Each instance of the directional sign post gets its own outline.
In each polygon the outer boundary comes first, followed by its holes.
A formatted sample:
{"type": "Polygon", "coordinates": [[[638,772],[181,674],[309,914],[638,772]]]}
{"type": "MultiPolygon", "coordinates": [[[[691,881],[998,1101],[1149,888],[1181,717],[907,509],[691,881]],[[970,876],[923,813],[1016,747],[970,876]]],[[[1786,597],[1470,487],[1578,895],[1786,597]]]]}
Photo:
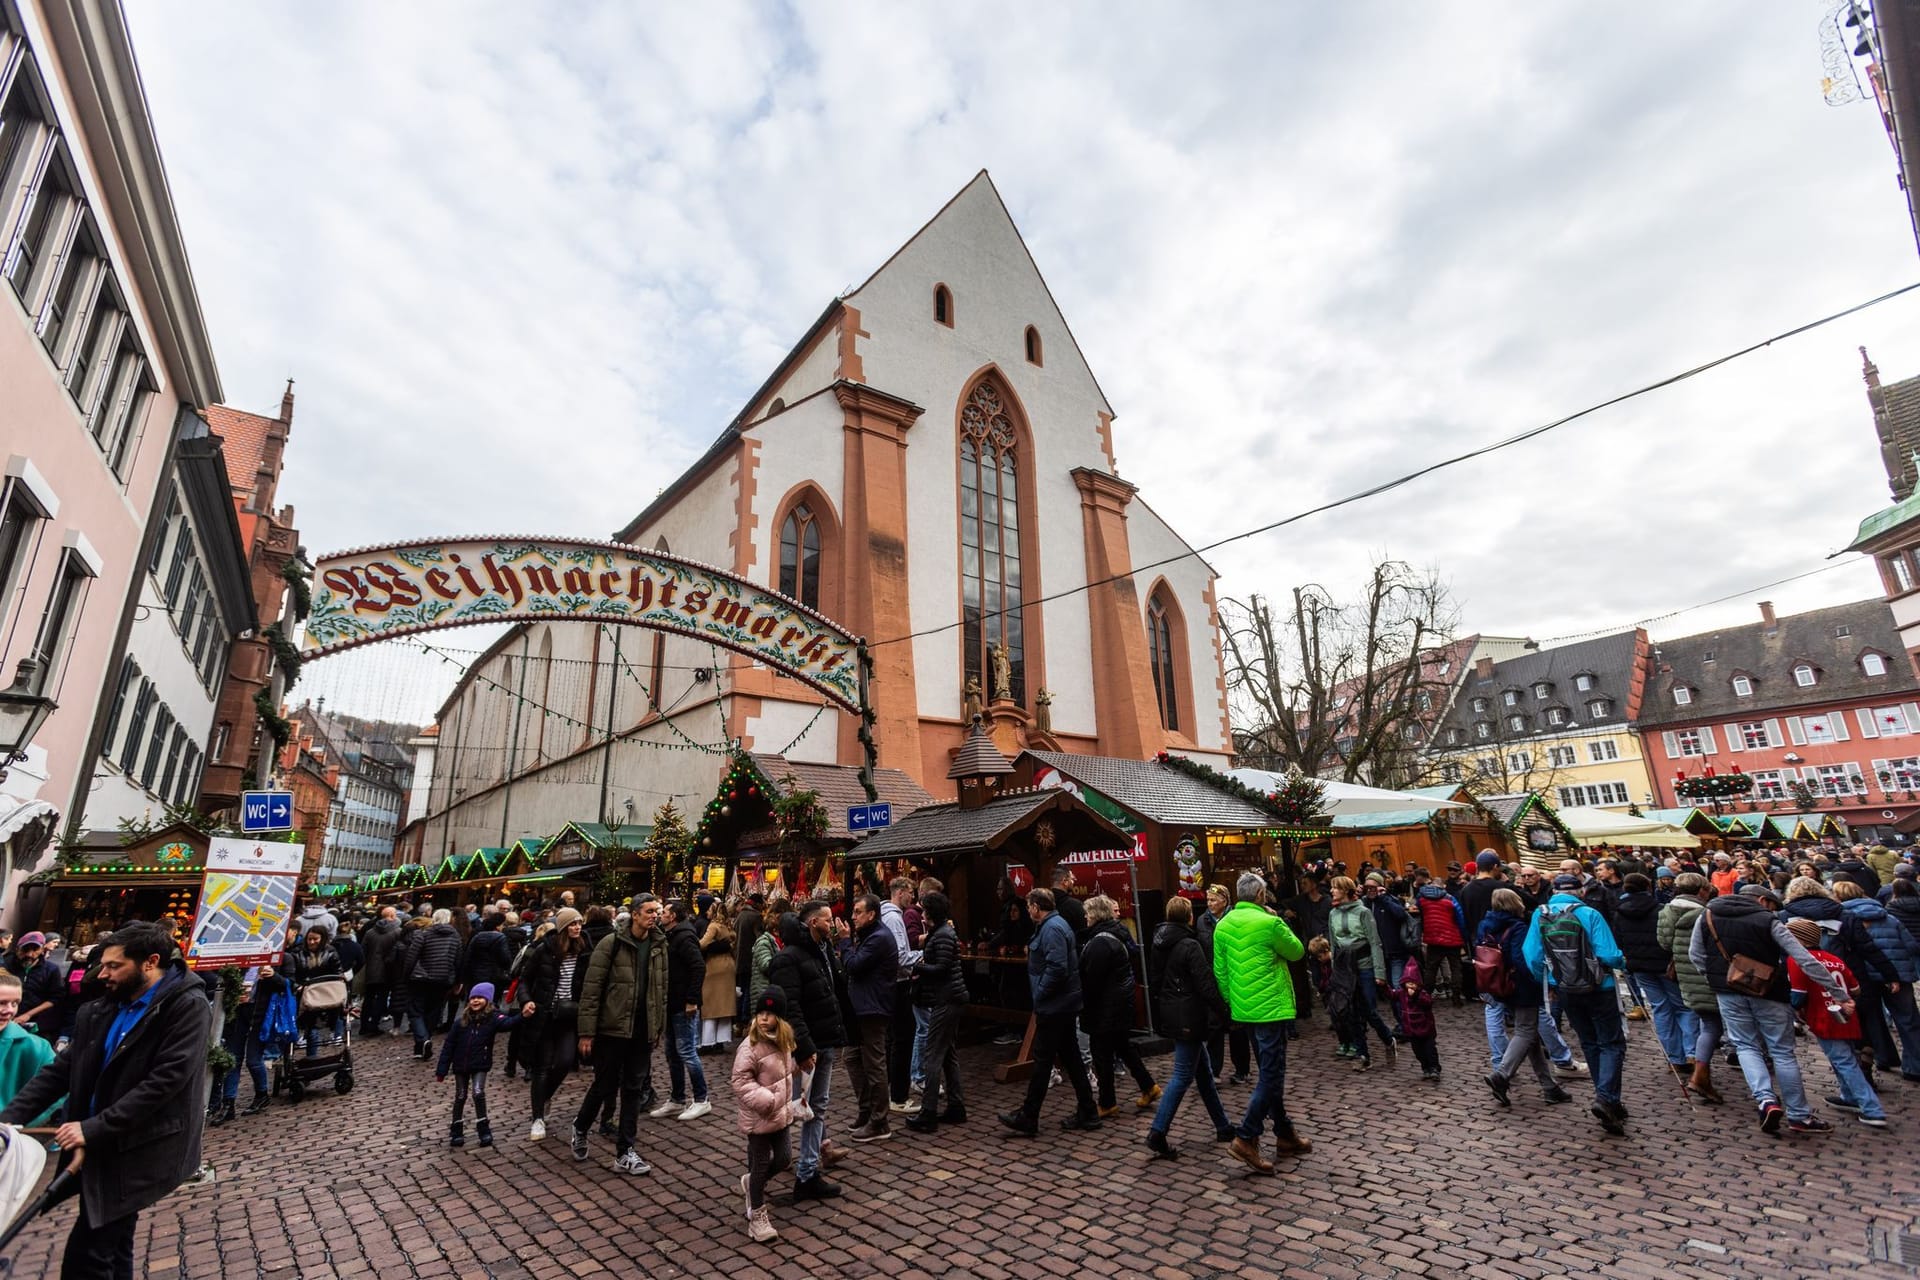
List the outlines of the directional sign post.
{"type": "Polygon", "coordinates": [[[291,830],[293,826],[293,814],[292,793],[284,791],[248,791],[242,795],[242,830],[250,834],[291,830]]]}
{"type": "Polygon", "coordinates": [[[891,804],[885,802],[851,807],[847,811],[848,827],[851,832],[865,832],[885,828],[891,825],[891,804]]]}

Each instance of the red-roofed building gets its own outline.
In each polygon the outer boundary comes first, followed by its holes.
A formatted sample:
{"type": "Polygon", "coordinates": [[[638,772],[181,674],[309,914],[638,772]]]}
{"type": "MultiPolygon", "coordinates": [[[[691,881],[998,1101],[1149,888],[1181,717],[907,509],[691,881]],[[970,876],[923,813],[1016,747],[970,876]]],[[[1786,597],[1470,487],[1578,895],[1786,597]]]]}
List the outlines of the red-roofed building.
{"type": "Polygon", "coordinates": [[[284,681],[277,680],[268,629],[279,628],[291,632],[284,567],[300,553],[293,507],[274,507],[294,406],[293,384],[289,379],[277,417],[271,418],[222,405],[209,406],[205,417],[221,440],[244,545],[248,553],[248,573],[262,631],[232,644],[201,790],[200,806],[214,815],[237,807],[242,790],[265,785],[274,774],[274,742],[262,736],[256,701],[262,691],[277,708],[284,692],[284,681]]]}

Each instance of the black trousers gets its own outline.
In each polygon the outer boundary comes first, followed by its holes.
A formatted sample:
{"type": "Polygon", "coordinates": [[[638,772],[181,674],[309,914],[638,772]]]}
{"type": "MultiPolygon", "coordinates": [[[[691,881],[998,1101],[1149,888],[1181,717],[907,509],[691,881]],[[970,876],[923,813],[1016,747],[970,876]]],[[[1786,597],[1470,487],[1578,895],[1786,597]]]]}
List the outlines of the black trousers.
{"type": "Polygon", "coordinates": [[[599,1035],[593,1039],[591,1063],[594,1073],[593,1083],[583,1100],[574,1122],[575,1130],[588,1131],[600,1107],[617,1093],[620,1102],[616,1154],[624,1154],[634,1146],[640,1097],[646,1078],[651,1045],[643,1039],[599,1035]]]}
{"type": "Polygon", "coordinates": [[[1077,1036],[1077,1014],[1036,1014],[1032,1072],[1022,1110],[1029,1119],[1037,1120],[1048,1089],[1051,1068],[1057,1066],[1074,1090],[1079,1115],[1088,1116],[1095,1114],[1094,1100],[1084,1061],[1080,1054],[1077,1036]]]}
{"type": "MultiPolygon", "coordinates": [[[[394,989],[391,985],[368,983],[363,994],[358,1034],[364,1037],[376,1034],[382,1021],[389,1015],[394,989]]],[[[394,1008],[392,1015],[397,1025],[404,1015],[403,1010],[394,1008]]]]}
{"type": "Polygon", "coordinates": [[[749,1169],[748,1190],[751,1208],[758,1209],[766,1204],[765,1189],[772,1176],[790,1167],[792,1162],[789,1130],[782,1129],[772,1133],[753,1133],[748,1135],[748,1157],[749,1169]]]}
{"type": "Polygon", "coordinates": [[[929,1009],[927,1040],[923,1052],[923,1066],[925,1085],[919,1117],[924,1120],[937,1120],[942,1107],[942,1092],[944,1087],[946,1108],[965,1110],[956,1050],[957,1037],[963,1005],[937,1005],[929,1009]]]}
{"type": "Polygon", "coordinates": [[[894,1010],[888,1031],[887,1070],[890,1101],[903,1103],[909,1095],[911,1061],[917,1026],[909,983],[898,983],[894,1010]]]}
{"type": "Polygon", "coordinates": [[[1249,1074],[1251,1063],[1251,1046],[1248,1034],[1244,1027],[1234,1026],[1227,1030],[1215,1032],[1208,1037],[1207,1044],[1209,1060],[1217,1074],[1224,1074],[1227,1060],[1222,1051],[1230,1049],[1233,1071],[1243,1077],[1249,1074]]]}
{"type": "Polygon", "coordinates": [[[1153,1088],[1154,1082],[1128,1032],[1123,1031],[1116,1034],[1099,1033],[1090,1035],[1090,1046],[1099,1104],[1103,1109],[1116,1106],[1115,1087],[1115,1059],[1125,1066],[1144,1096],[1153,1088]]]}
{"type": "Polygon", "coordinates": [[[138,1214],[130,1214],[103,1224],[91,1224],[83,1200],[62,1257],[61,1280],[132,1280],[135,1232],[138,1214]]]}
{"type": "Polygon", "coordinates": [[[545,1120],[548,1104],[560,1085],[576,1066],[577,1034],[574,1018],[554,1018],[536,1026],[532,1065],[528,1068],[531,1079],[530,1107],[532,1119],[545,1120]]]}

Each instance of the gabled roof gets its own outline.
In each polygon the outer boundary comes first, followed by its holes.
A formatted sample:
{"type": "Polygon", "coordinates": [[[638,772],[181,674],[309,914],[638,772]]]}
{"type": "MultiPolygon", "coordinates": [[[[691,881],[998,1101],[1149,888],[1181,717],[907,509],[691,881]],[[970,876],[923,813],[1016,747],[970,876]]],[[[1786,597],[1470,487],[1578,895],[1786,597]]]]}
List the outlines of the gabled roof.
{"type": "MultiPolygon", "coordinates": [[[[800,789],[815,791],[828,814],[827,840],[849,840],[853,835],[847,824],[847,809],[869,803],[856,766],[791,761],[778,753],[751,753],[753,761],[772,788],[779,789],[789,773],[800,789]]],[[[906,815],[933,803],[935,798],[903,771],[880,767],[874,771],[874,783],[879,800],[892,806],[893,821],[898,824],[906,815]]]]}
{"type": "MultiPolygon", "coordinates": [[[[1632,630],[1546,649],[1533,650],[1493,664],[1490,679],[1468,668],[1440,729],[1458,729],[1466,733],[1463,749],[1559,737],[1574,729],[1625,728],[1637,709],[1642,678],[1638,656],[1644,633],[1632,630]],[[1587,713],[1586,703],[1602,696],[1614,704],[1609,715],[1597,721],[1587,713]],[[1471,728],[1476,720],[1492,721],[1497,730],[1491,739],[1475,739],[1471,728]],[[1545,710],[1557,706],[1569,710],[1567,724],[1548,724],[1545,710]],[[1525,692],[1518,706],[1506,707],[1500,694],[1511,687],[1525,692]],[[1528,728],[1516,731],[1506,724],[1507,717],[1522,712],[1528,717],[1528,728]],[[1550,698],[1535,699],[1532,686],[1543,681],[1553,686],[1550,698]],[[1584,691],[1575,688],[1575,678],[1583,674],[1594,677],[1594,688],[1584,691]],[[1473,711],[1474,698],[1487,698],[1491,704],[1485,712],[1473,711]]],[[[1442,740],[1435,745],[1443,750],[1451,745],[1442,740]]]]}
{"type": "MultiPolygon", "coordinates": [[[[1444,813],[1450,823],[1470,823],[1481,816],[1470,810],[1461,811],[1411,809],[1347,815],[1336,814],[1330,819],[1334,831],[1353,830],[1381,830],[1428,826],[1436,816],[1444,813]]],[[[1458,784],[1443,784],[1407,790],[1407,794],[1438,800],[1471,799],[1470,792],[1463,796],[1464,788],[1458,784]]]]}
{"type": "Polygon", "coordinates": [[[1280,825],[1273,815],[1175,768],[1149,761],[1028,750],[1022,754],[1052,767],[1068,778],[1091,788],[1142,817],[1164,825],[1190,825],[1240,829],[1265,829],[1280,825]]]}
{"type": "Polygon", "coordinates": [[[1578,843],[1551,805],[1537,792],[1479,798],[1479,806],[1492,815],[1506,831],[1513,832],[1528,816],[1537,816],[1553,827],[1571,844],[1578,843]]]}
{"type": "Polygon", "coordinates": [[[570,822],[541,846],[538,857],[545,863],[555,847],[567,842],[570,834],[577,837],[588,846],[597,849],[619,848],[625,850],[637,850],[645,847],[651,834],[651,825],[622,824],[617,832],[598,822],[570,822]]]}
{"type": "Polygon", "coordinates": [[[1758,717],[1765,713],[1859,698],[1909,698],[1919,688],[1886,600],[1874,598],[1777,618],[1771,633],[1764,621],[1654,643],[1645,707],[1638,721],[1643,727],[1758,717]],[[1885,675],[1869,678],[1859,664],[1860,654],[1870,650],[1887,658],[1885,675]],[[1818,683],[1802,688],[1793,681],[1792,666],[1803,659],[1819,669],[1818,683]],[[1747,674],[1754,682],[1751,696],[1735,695],[1732,678],[1735,673],[1747,674]],[[1685,684],[1692,692],[1692,701],[1684,707],[1673,702],[1674,685],[1685,684]],[[1843,626],[1851,633],[1843,638],[1835,633],[1843,626]]]}
{"type": "Polygon", "coordinates": [[[952,802],[930,805],[861,842],[846,854],[849,860],[867,861],[903,857],[918,857],[996,849],[1049,814],[1066,817],[1083,838],[1066,840],[1058,847],[1064,852],[1103,848],[1133,848],[1133,839],[1068,791],[1052,788],[1009,793],[967,810],[952,802]]]}
{"type": "Polygon", "coordinates": [[[285,429],[278,419],[233,408],[226,405],[216,404],[206,407],[205,417],[210,429],[223,441],[227,475],[234,495],[250,506],[254,495],[270,432],[285,429]]]}

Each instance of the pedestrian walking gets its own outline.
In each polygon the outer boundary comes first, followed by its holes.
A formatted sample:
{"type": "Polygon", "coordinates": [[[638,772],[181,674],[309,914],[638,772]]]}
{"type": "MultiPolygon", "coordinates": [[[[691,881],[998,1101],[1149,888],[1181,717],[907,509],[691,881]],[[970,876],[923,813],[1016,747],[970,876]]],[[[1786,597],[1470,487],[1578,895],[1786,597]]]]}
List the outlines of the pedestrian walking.
{"type": "Polygon", "coordinates": [[[794,1055],[797,1043],[793,1027],[785,1020],[786,1002],[783,987],[770,986],[761,996],[747,1033],[734,1058],[729,1082],[739,1111],[738,1124],[747,1141],[747,1172],[741,1179],[750,1237],[757,1242],[774,1241],[778,1234],[771,1221],[765,1189],[771,1177],[792,1164],[788,1129],[792,1120],[794,1055]]]}
{"type": "Polygon", "coordinates": [[[1792,998],[1809,1032],[1816,1038],[1835,1075],[1840,1093],[1827,1099],[1830,1105],[1856,1114],[1864,1127],[1883,1128],[1888,1125],[1882,1102],[1861,1067],[1857,1050],[1861,1039],[1860,1020],[1856,1015],[1859,984],[1841,959],[1821,949],[1822,932],[1815,922],[1798,919],[1787,922],[1787,929],[1829,973],[1848,994],[1848,1001],[1838,1003],[1816,986],[1796,960],[1789,957],[1787,966],[1792,998]]]}
{"type": "Polygon", "coordinates": [[[1687,1084],[1690,1091],[1706,1103],[1718,1105],[1724,1101],[1711,1079],[1711,1070],[1724,1033],[1718,1003],[1706,973],[1694,964],[1687,950],[1698,916],[1712,892],[1710,881],[1699,872],[1682,872],[1673,879],[1674,896],[1662,907],[1657,920],[1657,942],[1672,955],[1671,975],[1695,1021],[1696,1033],[1690,1049],[1691,1071],[1687,1084]]]}
{"type": "Polygon", "coordinates": [[[1174,1159],[1180,1154],[1169,1142],[1170,1128],[1190,1084],[1196,1087],[1219,1141],[1230,1142],[1237,1135],[1215,1088],[1214,1072],[1206,1044],[1214,1028],[1225,1023],[1228,1014],[1209,960],[1192,925],[1192,904],[1177,896],[1167,901],[1165,921],[1155,930],[1148,962],[1149,990],[1155,1002],[1156,1023],[1160,1031],[1174,1041],[1173,1066],[1148,1132],[1145,1145],[1159,1158],[1174,1159]]]}
{"type": "Polygon", "coordinates": [[[802,1122],[795,1168],[795,1201],[832,1199],[842,1195],[842,1188],[823,1176],[833,1063],[837,1052],[848,1043],[840,992],[844,980],[833,940],[837,925],[827,901],[812,900],[780,918],[778,925],[782,946],[769,964],[769,989],[777,985],[783,992],[789,1022],[795,1033],[795,1066],[811,1076],[803,1095],[809,1118],[802,1122]]]}
{"type": "Polygon", "coordinates": [[[915,1004],[926,1013],[927,1037],[923,1055],[924,1084],[918,1112],[904,1123],[910,1129],[927,1134],[935,1131],[939,1123],[964,1123],[966,1114],[957,1056],[957,1034],[968,996],[956,932],[952,924],[950,903],[945,893],[935,890],[922,894],[919,904],[927,929],[912,985],[915,1004]]]}
{"type": "Polygon", "coordinates": [[[469,1097],[475,1114],[477,1145],[490,1148],[494,1142],[487,1110],[486,1081],[492,1066],[494,1041],[499,1032],[511,1029],[538,1010],[534,1002],[525,1003],[516,1014],[495,1009],[496,993],[491,984],[482,982],[469,989],[467,1002],[461,1016],[451,1025],[443,1043],[436,1070],[436,1079],[443,1084],[451,1073],[455,1084],[448,1144],[454,1148],[464,1147],[463,1114],[469,1097]]]}
{"type": "Polygon", "coordinates": [[[897,960],[895,997],[887,1033],[886,1068],[890,1111],[905,1113],[919,1110],[920,1103],[913,1067],[913,1051],[919,1028],[911,991],[912,973],[922,954],[912,922],[922,916],[917,906],[915,884],[909,876],[896,876],[888,885],[890,897],[879,904],[879,921],[893,938],[897,960]]]}
{"type": "Polygon", "coordinates": [[[1356,1068],[1364,1071],[1372,1064],[1366,1034],[1369,1027],[1379,1036],[1390,1060],[1394,1056],[1395,1040],[1378,1013],[1378,993],[1388,987],[1389,974],[1373,911],[1358,899],[1358,885],[1348,876],[1335,876],[1329,883],[1331,906],[1327,916],[1327,939],[1332,949],[1337,981],[1350,999],[1347,1021],[1356,1068]]]}
{"type": "MultiPolygon", "coordinates": [[[[1207,1043],[1208,1057],[1214,1071],[1215,1087],[1244,1084],[1250,1079],[1251,1059],[1251,1042],[1247,1029],[1229,1020],[1210,1033],[1207,1043]],[[1227,1075],[1228,1054],[1232,1062],[1231,1076],[1227,1075]]],[[[1210,972],[1212,968],[1214,936],[1219,921],[1225,917],[1231,906],[1231,895],[1226,885],[1214,884],[1206,888],[1206,907],[1194,924],[1210,972]]]]}
{"type": "Polygon", "coordinates": [[[667,987],[666,992],[669,1044],[668,1064],[671,1095],[653,1114],[675,1114],[676,1119],[688,1121],[699,1119],[711,1111],[706,1077],[698,1055],[702,997],[705,983],[706,961],[699,940],[705,929],[696,925],[693,912],[684,901],[671,901],[666,907],[667,987]]]}
{"type": "Polygon", "coordinates": [[[1455,1008],[1463,1005],[1468,988],[1463,960],[1466,940],[1464,915],[1457,899],[1442,884],[1428,883],[1415,892],[1415,905],[1421,920],[1425,973],[1434,990],[1447,996],[1455,1008]]]}
{"type": "Polygon", "coordinates": [[[887,1044],[897,998],[898,949],[894,934],[881,922],[881,899],[870,893],[856,896],[851,903],[851,931],[840,943],[841,958],[847,977],[848,1004],[854,1021],[852,1048],[847,1063],[850,1084],[858,1100],[858,1114],[849,1138],[857,1143],[885,1140],[891,1136],[887,1044]]]}
{"type": "Polygon", "coordinates": [[[100,942],[100,972],[108,994],[81,1007],[69,1043],[0,1112],[0,1123],[27,1125],[64,1097],[69,1100],[66,1118],[53,1135],[61,1150],[80,1159],[80,1206],[62,1258],[61,1280],[132,1280],[137,1216],[199,1169],[212,1010],[201,979],[188,969],[164,927],[137,922],[105,937],[100,942]]]}
{"type": "Polygon", "coordinates": [[[1897,1069],[1910,1079],[1920,1079],[1920,1016],[1916,1016],[1912,986],[1920,980],[1920,939],[1886,905],[1871,897],[1851,881],[1837,881],[1832,890],[1849,920],[1859,924],[1885,957],[1894,980],[1873,982],[1860,978],[1860,1016],[1855,1028],[1863,1034],[1879,1031],[1875,1052],[1875,1066],[1890,1070],[1897,1069]]]}
{"type": "MultiPolygon", "coordinates": [[[[607,935],[587,958],[585,979],[580,983],[576,1019],[578,1060],[591,1065],[595,1075],[571,1126],[571,1151],[576,1160],[587,1159],[589,1129],[602,1107],[618,1097],[619,1111],[614,1168],[622,1174],[643,1175],[652,1171],[635,1147],[638,1116],[652,1049],[666,1029],[671,998],[666,935],[659,925],[660,903],[650,894],[643,894],[634,906],[626,928],[607,935]]],[[[563,969],[572,944],[563,941],[553,953],[563,969]]],[[[567,930],[554,931],[564,938],[567,930]]]]}
{"type": "Polygon", "coordinates": [[[1672,1071],[1690,1073],[1694,1063],[1694,1044],[1698,1037],[1698,1022],[1688,1007],[1676,977],[1668,976],[1673,966],[1672,952],[1660,940],[1659,917],[1663,908],[1655,895],[1652,880],[1636,871],[1623,877],[1623,891],[1616,905],[1612,928],[1626,962],[1627,981],[1637,990],[1651,1016],[1657,1038],[1672,1071]]]}
{"type": "Polygon", "coordinates": [[[731,909],[722,901],[714,905],[699,940],[703,963],[700,993],[698,1048],[730,1049],[732,1043],[734,1023],[739,1005],[735,954],[738,939],[733,926],[731,909]]]}
{"type": "Polygon", "coordinates": [[[1490,910],[1482,917],[1475,945],[1494,949],[1485,972],[1476,957],[1476,984],[1483,998],[1501,1011],[1503,1022],[1501,1056],[1484,1079],[1501,1107],[1510,1106],[1509,1086],[1523,1064],[1532,1068],[1546,1101],[1552,1104],[1569,1103],[1573,1098],[1557,1082],[1545,1054],[1542,1027],[1547,1024],[1545,988],[1525,958],[1524,947],[1532,911],[1522,893],[1504,888],[1490,896],[1490,910]]]}
{"type": "Polygon", "coordinates": [[[401,934],[401,926],[394,906],[381,907],[377,917],[362,930],[359,938],[364,956],[363,985],[359,1034],[363,1037],[378,1034],[390,1012],[398,1025],[404,1006],[394,1008],[395,986],[394,961],[401,934]]]}
{"type": "Polygon", "coordinates": [[[1403,964],[1398,984],[1393,988],[1393,998],[1401,1025],[1422,1071],[1422,1078],[1429,1083],[1439,1083],[1442,1077],[1437,1049],[1437,1027],[1432,1011],[1433,995],[1424,982],[1421,969],[1417,961],[1409,957],[1403,964]]]}
{"type": "Polygon", "coordinates": [[[459,978],[462,950],[460,936],[452,922],[452,911],[442,908],[433,912],[429,923],[410,940],[407,954],[408,1011],[414,1039],[415,1054],[422,1062],[432,1059],[431,1035],[438,1028],[442,1007],[459,978]]]}
{"type": "Polygon", "coordinates": [[[1522,948],[1527,968],[1555,999],[1573,1027],[1591,1068],[1595,1099],[1591,1111],[1607,1133],[1624,1135],[1627,1116],[1621,1097],[1621,1082],[1624,1060],[1624,1027],[1612,971],[1625,963],[1604,916],[1581,898],[1582,883],[1578,875],[1563,872],[1553,880],[1554,895],[1533,914],[1522,948]]]}
{"type": "Polygon", "coordinates": [[[1117,918],[1116,903],[1106,895],[1094,895],[1083,903],[1089,924],[1087,937],[1081,948],[1080,967],[1083,997],[1082,1026],[1088,1034],[1100,1117],[1113,1118],[1119,1111],[1115,1088],[1115,1060],[1125,1066],[1137,1087],[1136,1108],[1143,1111],[1152,1107],[1162,1095],[1133,1042],[1136,944],[1117,918]]]}
{"type": "Polygon", "coordinates": [[[547,1134],[546,1118],[551,1099],[578,1061],[580,1003],[590,966],[580,913],[569,907],[556,912],[556,927],[532,943],[522,971],[519,990],[536,1009],[530,1020],[515,1031],[531,1030],[525,1038],[531,1047],[529,1140],[543,1140],[547,1134]]]}
{"type": "Polygon", "coordinates": [[[1020,1108],[999,1117],[1001,1124],[1016,1134],[1033,1137],[1038,1131],[1038,1119],[1049,1085],[1050,1069],[1057,1066],[1075,1093],[1076,1109],[1060,1126],[1065,1129],[1097,1129],[1101,1124],[1076,1035],[1076,1019],[1084,1004],[1077,948],[1069,922],[1055,910],[1055,893],[1037,887],[1026,896],[1028,912],[1034,928],[1028,948],[1028,978],[1034,1018],[1033,1058],[1026,1096],[1020,1108]]]}
{"type": "Polygon", "coordinates": [[[1216,927],[1212,960],[1215,978],[1234,1021],[1249,1028],[1259,1072],[1231,1153],[1258,1173],[1273,1174],[1276,1167],[1261,1154],[1260,1141],[1269,1122],[1274,1130],[1276,1154],[1303,1154],[1311,1149],[1311,1142],[1299,1134],[1285,1108],[1285,1032],[1295,1013],[1291,965],[1305,954],[1303,945],[1282,920],[1262,905],[1268,891],[1263,879],[1249,871],[1236,882],[1236,903],[1216,927]]]}

